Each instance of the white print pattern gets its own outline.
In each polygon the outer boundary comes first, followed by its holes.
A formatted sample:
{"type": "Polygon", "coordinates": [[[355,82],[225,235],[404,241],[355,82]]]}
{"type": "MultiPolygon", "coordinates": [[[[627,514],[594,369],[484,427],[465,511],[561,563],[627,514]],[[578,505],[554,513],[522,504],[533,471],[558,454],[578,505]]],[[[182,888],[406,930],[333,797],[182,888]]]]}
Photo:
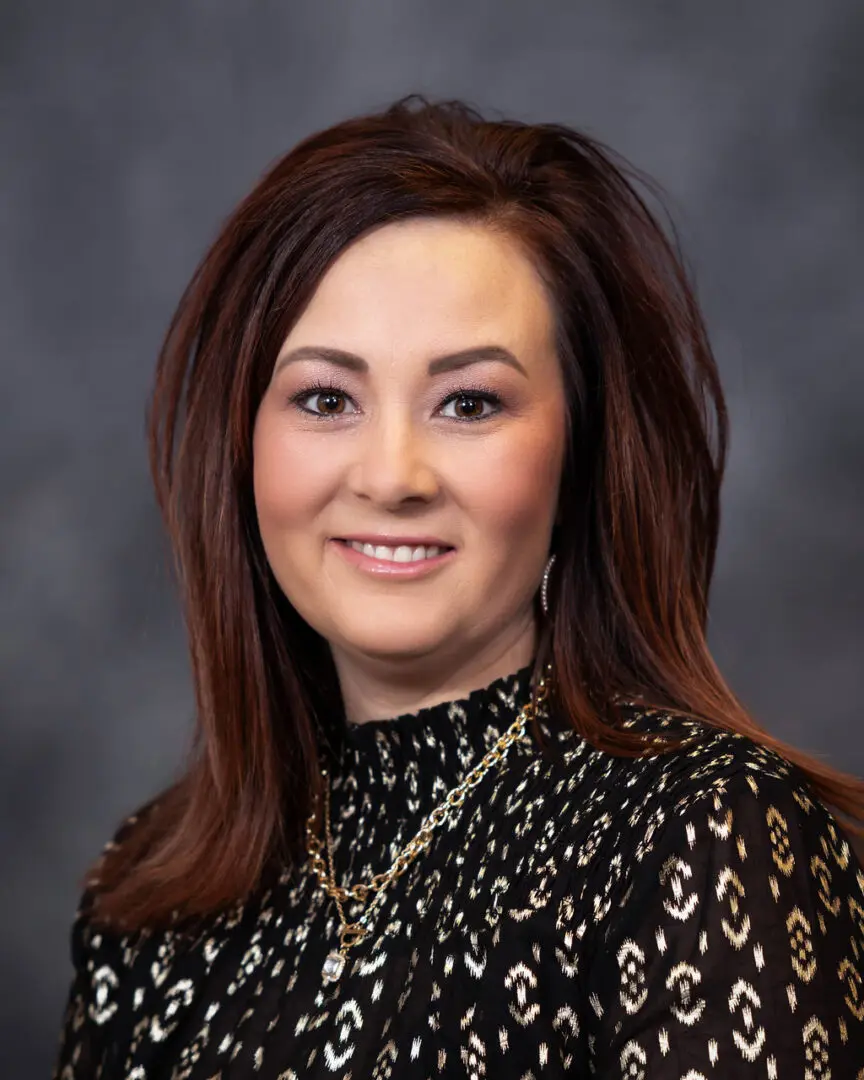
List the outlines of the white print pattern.
{"type": "MultiPolygon", "coordinates": [[[[305,864],[277,869],[252,897],[194,927],[121,935],[93,924],[86,893],[72,929],[74,971],[54,1080],[459,1080],[553,1080],[593,1076],[626,1080],[760,1080],[864,1078],[864,874],[837,824],[792,765],[748,739],[630,704],[623,707],[627,727],[649,733],[671,732],[686,740],[678,751],[639,759],[616,757],[591,747],[560,720],[544,719],[545,751],[528,734],[466,798],[462,809],[388,891],[369,938],[350,952],[344,974],[332,985],[321,981],[322,960],[338,941],[338,914],[305,864]]],[[[386,867],[426,814],[508,727],[527,694],[527,668],[457,702],[335,733],[330,763],[336,869],[341,882],[365,879],[386,867]]],[[[111,842],[121,843],[139,820],[131,817],[111,842]]],[[[345,915],[354,920],[361,907],[348,903],[345,915]]]]}

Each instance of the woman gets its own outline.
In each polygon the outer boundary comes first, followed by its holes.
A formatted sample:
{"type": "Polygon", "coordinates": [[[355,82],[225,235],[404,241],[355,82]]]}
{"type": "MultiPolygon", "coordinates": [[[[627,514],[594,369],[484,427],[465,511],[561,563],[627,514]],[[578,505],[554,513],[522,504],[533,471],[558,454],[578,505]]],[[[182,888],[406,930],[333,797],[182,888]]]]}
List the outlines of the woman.
{"type": "Polygon", "coordinates": [[[748,716],[711,661],[705,631],[727,428],[723,397],[700,314],[674,251],[621,164],[595,142],[563,126],[487,121],[460,103],[432,104],[416,96],[308,138],[277,163],[230,218],[184,293],[160,358],[150,416],[153,470],[184,593],[197,700],[197,744],[182,779],[124,823],[89,876],[73,932],[74,977],[56,1075],[64,1080],[360,1077],[769,1077],[864,1076],[864,875],[827,803],[855,823],[864,818],[864,784],[779,743],[748,716]]]}

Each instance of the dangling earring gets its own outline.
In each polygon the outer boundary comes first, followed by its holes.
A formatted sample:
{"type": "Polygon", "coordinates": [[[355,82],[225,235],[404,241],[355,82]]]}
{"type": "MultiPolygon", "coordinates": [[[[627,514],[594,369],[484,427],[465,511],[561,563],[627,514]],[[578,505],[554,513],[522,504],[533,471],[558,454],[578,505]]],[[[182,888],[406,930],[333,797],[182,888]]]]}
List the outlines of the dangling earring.
{"type": "Polygon", "coordinates": [[[549,611],[548,602],[548,587],[551,570],[556,557],[553,553],[548,560],[543,575],[541,589],[541,605],[544,615],[548,616],[549,611]]]}

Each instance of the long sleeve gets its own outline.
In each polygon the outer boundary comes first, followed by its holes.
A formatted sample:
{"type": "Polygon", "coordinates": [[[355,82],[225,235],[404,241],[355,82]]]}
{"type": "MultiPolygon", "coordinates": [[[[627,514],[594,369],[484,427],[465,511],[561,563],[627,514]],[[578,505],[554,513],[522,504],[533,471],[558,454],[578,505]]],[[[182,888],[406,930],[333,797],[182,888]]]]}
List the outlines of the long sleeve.
{"type": "Polygon", "coordinates": [[[724,780],[721,786],[675,808],[657,832],[657,840],[634,861],[626,894],[611,916],[588,977],[589,1044],[596,1076],[637,1080],[704,1080],[721,1076],[773,1078],[864,1078],[864,873],[833,817],[790,778],[754,776],[742,771],[724,780]]]}

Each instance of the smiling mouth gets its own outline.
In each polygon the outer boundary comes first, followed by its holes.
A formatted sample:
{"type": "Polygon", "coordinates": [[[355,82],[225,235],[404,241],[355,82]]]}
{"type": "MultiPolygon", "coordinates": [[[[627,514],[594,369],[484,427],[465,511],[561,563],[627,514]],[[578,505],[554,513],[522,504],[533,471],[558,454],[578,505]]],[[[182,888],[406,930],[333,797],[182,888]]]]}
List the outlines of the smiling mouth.
{"type": "Polygon", "coordinates": [[[342,538],[333,538],[339,543],[362,555],[382,561],[397,563],[415,563],[435,558],[455,549],[451,546],[442,544],[404,544],[388,545],[374,544],[361,541],[342,538]]]}

